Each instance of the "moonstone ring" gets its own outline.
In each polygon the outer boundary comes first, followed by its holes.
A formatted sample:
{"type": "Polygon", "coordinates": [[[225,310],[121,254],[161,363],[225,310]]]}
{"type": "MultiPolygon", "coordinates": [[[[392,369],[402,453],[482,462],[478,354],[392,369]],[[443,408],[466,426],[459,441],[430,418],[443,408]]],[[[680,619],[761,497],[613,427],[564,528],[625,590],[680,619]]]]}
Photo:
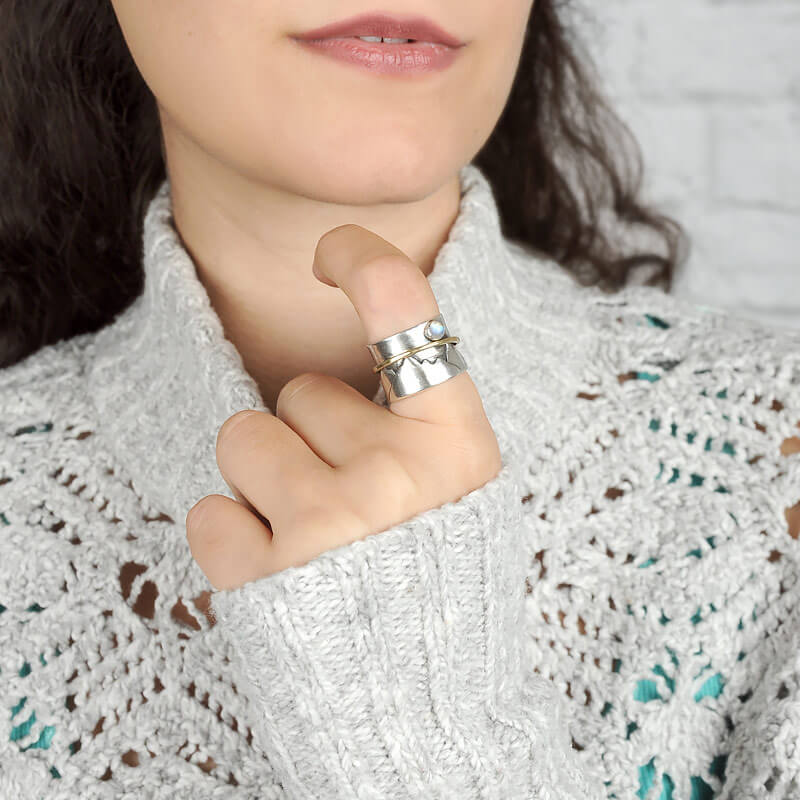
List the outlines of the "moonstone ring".
{"type": "Polygon", "coordinates": [[[373,372],[380,372],[382,384],[388,403],[441,383],[466,370],[469,366],[455,345],[461,340],[456,336],[450,336],[441,313],[434,317],[371,344],[366,345],[376,363],[373,372]]]}

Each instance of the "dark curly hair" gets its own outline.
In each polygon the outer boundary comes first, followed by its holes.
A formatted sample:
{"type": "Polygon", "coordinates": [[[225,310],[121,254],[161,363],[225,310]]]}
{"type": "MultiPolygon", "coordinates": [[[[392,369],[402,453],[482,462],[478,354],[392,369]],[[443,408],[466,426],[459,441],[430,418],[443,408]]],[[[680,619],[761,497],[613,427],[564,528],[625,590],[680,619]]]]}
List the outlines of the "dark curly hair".
{"type": "MultiPolygon", "coordinates": [[[[145,208],[166,176],[162,131],[155,98],[136,67],[109,0],[0,0],[0,226],[0,366],[8,366],[43,346],[106,325],[143,290],[141,240],[145,208]]],[[[489,179],[498,204],[504,235],[555,260],[585,285],[594,284],[609,292],[621,288],[639,264],[655,268],[645,283],[670,290],[675,269],[685,257],[686,235],[679,224],[644,205],[639,199],[642,166],[639,145],[599,92],[590,60],[569,30],[566,0],[534,0],[511,95],[491,136],[473,160],[489,179]],[[637,225],[655,235],[663,247],[640,247],[626,253],[615,232],[637,225]]]]}

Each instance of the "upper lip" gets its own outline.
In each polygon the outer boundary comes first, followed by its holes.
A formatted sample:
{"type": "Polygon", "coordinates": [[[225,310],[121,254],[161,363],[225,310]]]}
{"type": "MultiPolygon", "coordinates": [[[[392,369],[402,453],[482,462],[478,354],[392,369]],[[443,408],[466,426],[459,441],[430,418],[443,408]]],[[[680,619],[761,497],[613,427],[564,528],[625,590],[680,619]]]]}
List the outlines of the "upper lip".
{"type": "Polygon", "coordinates": [[[433,21],[421,16],[403,18],[381,13],[365,13],[299,34],[294,34],[294,38],[305,40],[355,36],[379,36],[387,38],[404,38],[433,43],[439,43],[452,47],[459,47],[464,44],[458,38],[444,30],[433,21]]]}

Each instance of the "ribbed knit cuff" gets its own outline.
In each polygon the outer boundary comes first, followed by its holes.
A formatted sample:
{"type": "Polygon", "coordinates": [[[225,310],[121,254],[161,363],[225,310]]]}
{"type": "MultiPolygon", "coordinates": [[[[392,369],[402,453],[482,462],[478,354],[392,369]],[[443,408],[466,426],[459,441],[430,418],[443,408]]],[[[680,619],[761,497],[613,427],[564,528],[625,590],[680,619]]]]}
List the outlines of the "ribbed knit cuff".
{"type": "Polygon", "coordinates": [[[521,493],[513,468],[506,464],[495,478],[458,500],[423,512],[387,530],[322,554],[306,564],[212,595],[212,611],[233,643],[235,678],[252,702],[251,720],[257,737],[290,798],[427,798],[527,797],[538,780],[533,776],[532,741],[547,741],[533,732],[534,721],[518,720],[524,689],[519,655],[524,591],[524,561],[520,544],[521,493]]]}

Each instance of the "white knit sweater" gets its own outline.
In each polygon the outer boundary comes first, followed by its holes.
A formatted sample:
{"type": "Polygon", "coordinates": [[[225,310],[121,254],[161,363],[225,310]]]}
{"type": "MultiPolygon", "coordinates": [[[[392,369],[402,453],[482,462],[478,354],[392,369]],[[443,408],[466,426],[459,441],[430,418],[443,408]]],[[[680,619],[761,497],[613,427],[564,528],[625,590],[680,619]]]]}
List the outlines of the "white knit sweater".
{"type": "Polygon", "coordinates": [[[191,556],[185,536],[185,513],[202,495],[231,494],[215,463],[215,436],[224,419],[242,408],[267,409],[218,319],[172,224],[167,181],[147,211],[144,241],[145,291],[103,330],[57,343],[0,372],[0,695],[0,798],[359,798],[498,798],[623,798],[686,800],[800,797],[800,546],[786,510],[800,502],[800,454],[784,443],[800,435],[800,333],[778,331],[635,285],[613,295],[580,286],[558,266],[504,240],[487,178],[471,163],[462,169],[462,208],[429,278],[448,327],[456,335],[501,446],[505,466],[496,478],[457,501],[240,589],[215,593],[191,556]]]}

